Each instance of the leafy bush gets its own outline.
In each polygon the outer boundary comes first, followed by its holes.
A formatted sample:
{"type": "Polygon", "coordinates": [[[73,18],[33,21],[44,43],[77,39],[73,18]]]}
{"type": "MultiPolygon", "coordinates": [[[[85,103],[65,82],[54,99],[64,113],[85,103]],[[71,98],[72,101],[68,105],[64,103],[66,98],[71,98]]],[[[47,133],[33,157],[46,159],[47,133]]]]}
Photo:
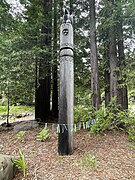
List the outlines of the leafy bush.
{"type": "Polygon", "coordinates": [[[83,121],[82,122],[90,121],[92,119],[94,112],[94,108],[91,106],[77,105],[74,107],[74,119],[75,123],[83,121]]]}
{"type": "Polygon", "coordinates": [[[36,140],[44,142],[42,141],[44,141],[49,138],[49,129],[42,129],[40,133],[39,131],[39,133],[36,137],[36,140]]]}
{"type": "Polygon", "coordinates": [[[26,171],[26,163],[24,155],[19,148],[19,157],[20,155],[19,159],[12,158],[11,160],[13,163],[14,165],[15,163],[15,166],[21,169],[22,169],[24,177],[25,177],[26,171]]]}
{"type": "Polygon", "coordinates": [[[129,139],[130,141],[134,141],[135,143],[135,123],[132,127],[131,125],[130,128],[128,130],[129,139]]]}
{"type": "Polygon", "coordinates": [[[135,142],[135,117],[134,113],[132,113],[130,112],[127,119],[124,119],[123,122],[126,126],[126,130],[128,134],[129,138],[129,140],[135,142]]]}
{"type": "Polygon", "coordinates": [[[131,90],[129,93],[129,99],[131,102],[135,102],[135,90],[131,90]]]}
{"type": "Polygon", "coordinates": [[[76,92],[77,96],[77,102],[74,108],[74,119],[75,123],[81,122],[85,122],[89,121],[92,122],[92,119],[95,119],[94,123],[91,127],[91,132],[95,134],[101,133],[107,130],[113,130],[117,129],[126,130],[129,136],[129,140],[134,141],[135,143],[135,115],[133,114],[134,110],[132,110],[132,112],[127,110],[123,111],[121,111],[119,106],[115,104],[116,100],[114,97],[110,103],[107,108],[103,107],[102,107],[97,111],[95,111],[94,107],[90,106],[90,96],[88,92],[82,94],[80,91],[79,91],[76,92]]]}
{"type": "Polygon", "coordinates": [[[104,132],[106,130],[111,130],[118,129],[122,128],[121,129],[125,127],[124,125],[126,120],[128,120],[129,116],[128,112],[126,111],[122,111],[117,107],[119,106],[115,105],[114,101],[112,101],[107,108],[101,108],[97,111],[95,113],[95,119],[96,119],[94,124],[91,127],[91,132],[95,134],[102,132],[104,132]]]}
{"type": "Polygon", "coordinates": [[[106,119],[105,118],[104,110],[103,109],[99,109],[96,113],[96,117],[95,115],[96,119],[97,120],[95,120],[93,125],[91,127],[91,132],[95,134],[105,131],[110,125],[110,122],[106,121],[108,120],[106,119]]]}
{"type": "Polygon", "coordinates": [[[95,134],[101,133],[107,130],[112,130],[119,129],[126,131],[128,133],[129,139],[130,141],[134,141],[135,143],[135,118],[134,114],[127,110],[125,111],[120,111],[118,107],[113,105],[107,108],[103,108],[105,109],[100,108],[99,110],[95,112],[95,119],[94,123],[91,127],[91,132],[95,134]]]}
{"type": "Polygon", "coordinates": [[[91,102],[91,92],[88,88],[83,86],[77,86],[79,85],[75,86],[75,105],[80,105],[78,104],[86,106],[90,106],[91,102]]]}

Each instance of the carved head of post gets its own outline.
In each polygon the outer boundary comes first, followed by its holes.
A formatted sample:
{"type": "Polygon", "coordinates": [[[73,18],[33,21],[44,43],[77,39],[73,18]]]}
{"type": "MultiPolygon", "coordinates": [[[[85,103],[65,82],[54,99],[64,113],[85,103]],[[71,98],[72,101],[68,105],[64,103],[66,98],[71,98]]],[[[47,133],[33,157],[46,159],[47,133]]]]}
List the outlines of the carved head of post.
{"type": "Polygon", "coordinates": [[[72,25],[73,21],[73,17],[72,14],[71,16],[69,12],[65,7],[64,14],[62,19],[62,23],[71,23],[72,25]]]}
{"type": "Polygon", "coordinates": [[[65,9],[63,19],[64,23],[66,23],[69,18],[69,13],[67,9],[65,9]]]}

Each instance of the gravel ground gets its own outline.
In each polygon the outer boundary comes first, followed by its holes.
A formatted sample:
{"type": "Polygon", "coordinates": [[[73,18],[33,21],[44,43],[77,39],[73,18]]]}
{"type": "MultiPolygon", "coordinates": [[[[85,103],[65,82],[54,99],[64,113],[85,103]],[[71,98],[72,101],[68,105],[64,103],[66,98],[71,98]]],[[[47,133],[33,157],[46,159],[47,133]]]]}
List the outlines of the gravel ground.
{"type": "Polygon", "coordinates": [[[74,134],[74,153],[69,156],[58,156],[57,149],[57,135],[50,132],[50,138],[45,142],[40,142],[35,140],[36,135],[38,134],[38,130],[31,130],[26,132],[24,143],[17,139],[16,133],[13,131],[4,131],[0,132],[0,153],[9,154],[18,157],[18,149],[20,148],[24,154],[26,159],[27,165],[27,171],[25,179],[21,170],[18,172],[14,180],[64,180],[135,180],[135,149],[131,148],[131,143],[129,142],[126,134],[122,132],[108,132],[98,136],[94,136],[90,135],[89,131],[82,130],[74,134]],[[90,163],[92,159],[92,164],[90,163]],[[87,157],[92,156],[89,158],[87,157]]]}

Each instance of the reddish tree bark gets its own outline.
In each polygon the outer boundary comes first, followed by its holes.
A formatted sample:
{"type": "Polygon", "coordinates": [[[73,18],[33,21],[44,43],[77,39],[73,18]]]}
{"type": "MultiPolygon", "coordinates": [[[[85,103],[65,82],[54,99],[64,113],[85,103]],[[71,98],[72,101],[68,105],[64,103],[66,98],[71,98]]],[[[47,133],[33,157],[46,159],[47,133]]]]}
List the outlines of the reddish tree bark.
{"type": "Polygon", "coordinates": [[[91,54],[91,82],[92,98],[92,105],[97,109],[99,109],[100,105],[100,92],[99,79],[98,66],[97,49],[96,32],[96,19],[95,14],[96,16],[95,9],[95,0],[89,0],[90,10],[90,42],[91,46],[90,44],[91,54]]]}

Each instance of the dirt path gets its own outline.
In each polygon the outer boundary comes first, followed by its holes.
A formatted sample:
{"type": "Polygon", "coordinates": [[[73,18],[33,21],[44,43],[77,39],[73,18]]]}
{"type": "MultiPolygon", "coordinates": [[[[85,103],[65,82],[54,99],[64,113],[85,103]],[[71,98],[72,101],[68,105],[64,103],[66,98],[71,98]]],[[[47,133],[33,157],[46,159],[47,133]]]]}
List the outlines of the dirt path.
{"type": "Polygon", "coordinates": [[[27,131],[25,138],[25,142],[21,142],[16,138],[16,134],[12,131],[6,132],[0,132],[0,153],[3,153],[13,155],[16,157],[18,156],[18,147],[22,150],[25,156],[27,163],[27,173],[25,178],[23,178],[21,171],[15,178],[15,180],[23,180],[21,179],[32,180],[135,180],[135,150],[129,146],[132,144],[128,142],[127,135],[123,133],[117,132],[109,132],[106,134],[98,136],[91,136],[89,132],[82,130],[74,134],[74,145],[75,147],[74,154],[70,156],[60,157],[57,152],[57,137],[55,134],[51,134],[51,136],[49,140],[45,142],[39,142],[35,140],[35,136],[37,135],[38,131],[36,130],[27,131]],[[87,155],[89,154],[91,155],[95,162],[91,168],[87,155]]]}

